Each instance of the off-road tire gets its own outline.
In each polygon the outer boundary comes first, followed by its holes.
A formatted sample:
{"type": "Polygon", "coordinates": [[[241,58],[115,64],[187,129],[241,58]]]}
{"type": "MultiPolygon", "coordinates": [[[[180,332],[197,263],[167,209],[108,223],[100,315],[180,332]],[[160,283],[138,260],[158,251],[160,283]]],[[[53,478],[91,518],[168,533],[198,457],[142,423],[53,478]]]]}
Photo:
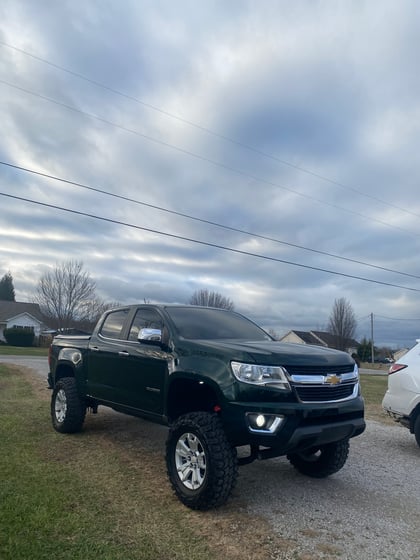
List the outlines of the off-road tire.
{"type": "Polygon", "coordinates": [[[420,412],[419,412],[416,419],[414,423],[413,429],[416,441],[419,447],[420,447],[420,412]]]}
{"type": "Polygon", "coordinates": [[[170,428],[166,444],[166,459],[168,476],[175,493],[182,503],[191,509],[200,510],[206,510],[218,507],[224,504],[230,496],[237,478],[237,465],[236,448],[232,447],[228,441],[220,419],[217,415],[205,412],[192,412],[179,417],[170,428]]]}
{"type": "Polygon", "coordinates": [[[288,454],[287,457],[291,464],[302,474],[315,478],[324,478],[339,471],[344,465],[347,459],[349,451],[349,440],[345,439],[340,441],[328,444],[323,446],[312,448],[300,453],[292,454],[288,454]]]}
{"type": "Polygon", "coordinates": [[[51,400],[51,413],[52,423],[55,430],[61,433],[75,433],[81,431],[85,417],[86,411],[86,405],[80,397],[78,393],[75,379],[70,377],[66,377],[59,380],[54,387],[51,400]]]}

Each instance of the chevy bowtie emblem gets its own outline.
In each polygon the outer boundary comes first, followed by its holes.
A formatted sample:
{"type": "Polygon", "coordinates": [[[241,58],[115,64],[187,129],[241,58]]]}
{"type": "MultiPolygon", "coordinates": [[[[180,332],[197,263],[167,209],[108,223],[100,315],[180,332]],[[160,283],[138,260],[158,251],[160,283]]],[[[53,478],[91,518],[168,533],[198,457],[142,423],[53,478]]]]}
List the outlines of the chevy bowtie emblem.
{"type": "Polygon", "coordinates": [[[327,384],[333,385],[340,384],[341,382],[341,378],[335,374],[328,374],[325,378],[325,379],[324,383],[327,384]]]}

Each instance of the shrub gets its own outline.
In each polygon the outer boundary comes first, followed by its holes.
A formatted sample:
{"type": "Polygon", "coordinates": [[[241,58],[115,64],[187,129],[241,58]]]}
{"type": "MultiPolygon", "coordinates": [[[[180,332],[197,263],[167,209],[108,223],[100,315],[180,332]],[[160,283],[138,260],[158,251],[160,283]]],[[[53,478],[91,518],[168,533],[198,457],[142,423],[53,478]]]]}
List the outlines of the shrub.
{"type": "Polygon", "coordinates": [[[23,347],[29,347],[33,345],[35,335],[33,327],[14,327],[10,328],[6,328],[3,333],[6,340],[9,345],[23,347]]]}

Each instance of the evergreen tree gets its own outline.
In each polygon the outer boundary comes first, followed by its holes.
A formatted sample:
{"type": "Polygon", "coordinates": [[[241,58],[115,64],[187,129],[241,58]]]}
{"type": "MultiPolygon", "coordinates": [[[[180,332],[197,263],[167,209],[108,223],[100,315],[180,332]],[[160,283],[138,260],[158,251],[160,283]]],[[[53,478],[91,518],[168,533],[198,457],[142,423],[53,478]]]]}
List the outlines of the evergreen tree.
{"type": "MultiPolygon", "coordinates": [[[[369,341],[365,336],[360,343],[357,352],[361,362],[368,362],[372,361],[372,342],[369,338],[369,341]]],[[[374,346],[374,353],[376,352],[376,348],[374,346]]]]}
{"type": "Polygon", "coordinates": [[[13,284],[13,278],[10,272],[7,272],[0,280],[0,300],[7,301],[15,301],[15,292],[13,284]]]}

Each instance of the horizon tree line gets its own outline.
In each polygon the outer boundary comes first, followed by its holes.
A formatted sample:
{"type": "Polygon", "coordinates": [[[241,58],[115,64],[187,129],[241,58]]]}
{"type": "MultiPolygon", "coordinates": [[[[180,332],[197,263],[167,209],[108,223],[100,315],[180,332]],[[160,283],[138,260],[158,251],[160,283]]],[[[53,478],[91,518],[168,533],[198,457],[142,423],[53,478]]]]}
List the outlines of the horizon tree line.
{"type": "MultiPolygon", "coordinates": [[[[82,261],[70,260],[58,264],[51,270],[43,274],[38,282],[33,302],[38,304],[47,324],[54,329],[64,329],[77,328],[81,330],[91,331],[101,314],[108,309],[120,305],[118,302],[107,302],[98,297],[96,293],[96,284],[89,272],[85,269],[82,261]]],[[[348,342],[354,338],[357,324],[352,306],[346,298],[335,299],[328,323],[328,332],[336,337],[336,349],[345,350],[348,342]]],[[[218,292],[205,289],[199,289],[194,292],[188,301],[189,305],[198,305],[233,310],[235,306],[232,300],[218,292]]],[[[0,300],[15,301],[15,292],[12,275],[9,270],[0,280],[0,300]]]]}

